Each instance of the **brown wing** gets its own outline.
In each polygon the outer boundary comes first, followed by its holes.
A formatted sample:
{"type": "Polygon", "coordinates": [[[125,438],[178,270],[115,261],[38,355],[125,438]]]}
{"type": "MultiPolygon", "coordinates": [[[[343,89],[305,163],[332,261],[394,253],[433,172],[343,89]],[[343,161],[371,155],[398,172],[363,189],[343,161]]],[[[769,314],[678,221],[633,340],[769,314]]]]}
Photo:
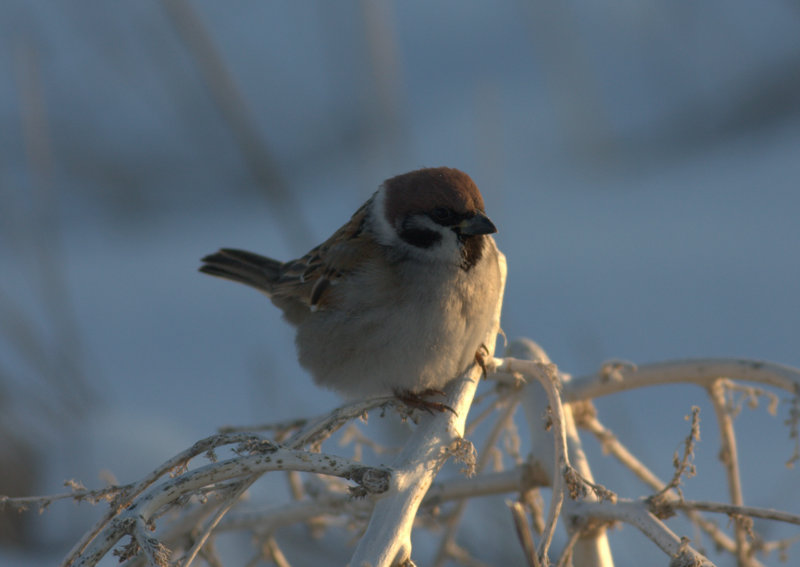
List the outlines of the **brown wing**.
{"type": "Polygon", "coordinates": [[[280,276],[273,286],[273,298],[278,299],[298,300],[307,305],[311,310],[324,309],[330,299],[331,287],[336,285],[341,277],[351,272],[364,262],[377,253],[379,246],[370,239],[365,238],[364,229],[368,207],[372,200],[371,198],[351,217],[350,221],[339,229],[327,240],[299,259],[287,262],[282,266],[280,276]]]}

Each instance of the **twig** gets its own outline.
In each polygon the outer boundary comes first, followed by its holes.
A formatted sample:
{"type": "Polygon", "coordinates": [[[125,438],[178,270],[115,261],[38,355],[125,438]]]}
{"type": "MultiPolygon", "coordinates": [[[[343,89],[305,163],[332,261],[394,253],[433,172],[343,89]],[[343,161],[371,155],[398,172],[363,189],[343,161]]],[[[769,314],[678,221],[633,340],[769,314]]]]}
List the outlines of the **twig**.
{"type": "Polygon", "coordinates": [[[549,479],[537,474],[526,464],[522,464],[513,469],[499,472],[480,474],[471,478],[455,478],[433,484],[423,500],[423,506],[436,506],[442,503],[470,497],[478,497],[496,494],[505,494],[517,492],[524,492],[536,487],[549,486],[549,479]]]}
{"type": "Polygon", "coordinates": [[[246,491],[259,477],[259,475],[254,475],[249,478],[243,480],[239,482],[239,486],[227,497],[225,502],[219,507],[212,518],[203,529],[195,541],[192,547],[184,559],[181,567],[190,567],[196,556],[201,550],[210,536],[212,532],[219,523],[224,515],[234,506],[246,491]]]}
{"type": "MultiPolygon", "coordinates": [[[[598,438],[604,450],[616,458],[638,478],[646,485],[657,491],[661,491],[666,483],[658,477],[643,463],[632,454],[617,438],[611,431],[604,427],[594,415],[583,413],[578,424],[592,433],[598,438]]],[[[704,518],[698,511],[690,509],[684,511],[689,519],[703,530],[711,539],[716,546],[730,552],[735,552],[736,546],[735,542],[722,531],[717,524],[704,518]]],[[[670,506],[679,499],[674,490],[667,493],[666,505],[670,506]]],[[[752,557],[753,567],[758,567],[762,564],[752,557]]]]}
{"type": "Polygon", "coordinates": [[[215,462],[192,470],[154,486],[123,511],[116,514],[111,522],[106,522],[78,552],[72,552],[62,564],[69,567],[80,555],[88,557],[102,557],[127,531],[127,518],[143,518],[147,520],[154,518],[158,511],[179,497],[207,486],[234,479],[249,479],[269,471],[282,470],[297,470],[337,476],[356,481],[366,493],[382,493],[389,487],[390,470],[364,466],[334,455],[312,454],[307,452],[281,448],[272,445],[259,452],[239,456],[225,461],[215,462]]]}
{"type": "Polygon", "coordinates": [[[286,447],[299,448],[308,445],[318,445],[328,438],[340,428],[349,421],[366,416],[367,412],[372,409],[393,406],[397,407],[398,402],[396,398],[391,396],[384,396],[354,402],[340,407],[329,413],[308,421],[306,425],[289,438],[285,443],[286,447]]]}
{"type": "Polygon", "coordinates": [[[772,509],[764,508],[703,501],[693,501],[681,500],[670,503],[670,506],[676,509],[687,510],[701,510],[709,512],[743,516],[770,520],[800,525],[800,514],[794,514],[772,509]]]}
{"type": "MultiPolygon", "coordinates": [[[[12,508],[21,512],[27,510],[32,507],[36,507],[40,513],[57,501],[69,499],[77,502],[86,501],[92,504],[96,504],[102,501],[112,501],[122,493],[132,488],[133,484],[118,486],[111,486],[101,489],[89,490],[82,487],[76,489],[71,492],[43,496],[23,497],[11,497],[0,494],[0,512],[6,508],[12,508]]],[[[70,481],[64,484],[71,485],[70,481]]]]}
{"type": "Polygon", "coordinates": [[[276,441],[280,442],[282,437],[286,435],[290,432],[298,429],[306,425],[310,421],[306,418],[299,418],[297,419],[291,419],[284,422],[275,422],[259,424],[247,426],[223,426],[218,429],[219,433],[235,433],[248,432],[252,433],[256,432],[275,431],[276,441]]]}
{"type": "MultiPolygon", "coordinates": [[[[482,472],[488,463],[492,455],[491,450],[496,444],[501,434],[508,426],[516,409],[517,403],[513,400],[509,400],[500,416],[496,421],[484,445],[475,468],[475,472],[482,472]]],[[[445,533],[441,541],[433,565],[438,566],[443,565],[448,556],[447,551],[449,546],[454,543],[459,524],[466,507],[468,500],[464,499],[459,501],[455,509],[450,516],[445,533]]]]}
{"type": "Polygon", "coordinates": [[[529,567],[541,567],[539,561],[537,550],[532,538],[530,526],[525,511],[524,507],[520,502],[514,501],[507,501],[506,503],[511,512],[517,536],[523,549],[524,555],[529,567]]]}
{"type": "Polygon", "coordinates": [[[759,361],[736,359],[693,359],[618,368],[613,380],[603,371],[590,375],[575,378],[564,384],[562,392],[565,400],[569,402],[592,399],[637,388],[666,384],[687,383],[708,387],[720,377],[769,385],[793,393],[800,388],[800,370],[779,364],[759,361]]]}
{"type": "Polygon", "coordinates": [[[573,552],[581,536],[581,530],[574,530],[569,536],[569,538],[555,567],[569,567],[572,563],[573,552]]]}
{"type": "Polygon", "coordinates": [[[225,445],[243,442],[254,438],[253,434],[232,434],[228,435],[215,435],[197,442],[191,447],[166,461],[137,483],[132,485],[117,496],[107,512],[73,547],[63,561],[64,566],[72,565],[78,556],[84,553],[87,547],[110,522],[116,517],[119,512],[131,504],[133,500],[165,474],[185,470],[187,463],[193,458],[201,454],[212,452],[215,448],[225,445]]]}
{"type": "Polygon", "coordinates": [[[271,536],[269,536],[264,539],[263,547],[265,551],[269,553],[269,555],[263,554],[275,563],[277,567],[291,567],[288,561],[278,545],[276,540],[271,536]]]}
{"type": "Polygon", "coordinates": [[[686,559],[687,563],[670,563],[676,565],[693,565],[707,567],[714,566],[707,558],[690,546],[687,538],[680,538],[671,531],[667,526],[647,509],[647,501],[633,501],[620,499],[617,503],[580,501],[575,503],[576,509],[582,517],[611,522],[616,521],[624,522],[637,528],[667,554],[674,559],[681,557],[686,559]]]}
{"type": "Polygon", "coordinates": [[[549,564],[548,552],[568,486],[566,479],[574,474],[568,455],[564,413],[559,390],[560,383],[555,365],[538,362],[508,358],[497,360],[495,364],[500,372],[519,373],[526,377],[535,379],[543,386],[549,403],[550,413],[550,423],[553,429],[555,456],[555,472],[553,480],[553,492],[549,509],[547,522],[538,549],[539,561],[545,565],[549,564]]]}
{"type": "MultiPolygon", "coordinates": [[[[268,509],[233,512],[228,514],[220,523],[216,531],[239,531],[256,528],[260,531],[271,532],[281,527],[305,522],[321,516],[334,516],[346,513],[352,516],[367,516],[371,511],[374,503],[366,499],[353,500],[348,494],[327,492],[306,500],[298,501],[268,509]]],[[[484,474],[469,478],[455,478],[433,483],[420,506],[424,508],[433,508],[448,502],[477,497],[523,492],[537,486],[543,486],[548,480],[536,475],[535,471],[530,471],[525,464],[511,470],[484,474]]]]}
{"type": "MultiPolygon", "coordinates": [[[[734,427],[730,409],[726,403],[725,388],[727,380],[720,379],[713,382],[708,389],[708,393],[713,405],[719,429],[721,442],[720,458],[725,469],[728,485],[729,497],[733,506],[743,506],[742,489],[737,446],[734,427]]],[[[739,522],[734,522],[734,538],[736,542],[736,553],[738,565],[743,567],[747,565],[750,552],[747,529],[739,522]]]]}
{"type": "Polygon", "coordinates": [[[661,488],[662,489],[650,498],[655,503],[665,500],[666,494],[674,489],[677,493],[680,500],[683,496],[680,487],[681,481],[684,475],[691,477],[695,476],[696,472],[693,462],[694,454],[694,445],[700,438],[699,420],[700,408],[693,405],[690,432],[686,437],[684,441],[683,455],[679,458],[677,450],[673,457],[673,464],[674,470],[672,479],[661,488]]]}
{"type": "Polygon", "coordinates": [[[247,529],[255,529],[267,533],[273,532],[279,528],[299,523],[307,522],[311,519],[326,516],[337,516],[346,512],[358,516],[369,515],[374,503],[366,499],[354,499],[348,494],[326,494],[313,499],[290,503],[264,510],[237,511],[229,513],[218,525],[216,532],[241,531],[247,529]]]}

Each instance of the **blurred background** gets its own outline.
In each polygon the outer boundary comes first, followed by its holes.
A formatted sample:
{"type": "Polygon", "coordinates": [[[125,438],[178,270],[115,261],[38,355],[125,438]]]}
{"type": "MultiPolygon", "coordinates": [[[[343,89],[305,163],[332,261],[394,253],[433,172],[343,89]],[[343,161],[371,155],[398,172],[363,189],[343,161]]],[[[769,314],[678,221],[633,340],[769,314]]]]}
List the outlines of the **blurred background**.
{"type": "MultiPolygon", "coordinates": [[[[502,325],[509,338],[527,336],[539,341],[565,373],[590,373],[611,357],[641,363],[688,357],[744,356],[800,367],[800,186],[800,7],[795,1],[500,2],[220,2],[178,0],[125,2],[5,0],[0,12],[0,494],[61,493],[64,479],[75,478],[94,488],[111,479],[128,483],[221,425],[265,422],[323,413],[340,400],[314,387],[295,361],[292,332],[269,302],[251,290],[196,273],[200,257],[222,246],[240,247],[283,259],[297,258],[338,228],[385,178],[419,167],[447,165],[468,171],[481,189],[510,268],[502,325]]],[[[697,450],[698,477],[687,482],[687,498],[725,499],[714,419],[701,389],[658,388],[597,401],[601,418],[665,479],[671,475],[671,457],[685,435],[691,404],[703,405],[703,441],[697,450]]],[[[800,512],[799,472],[783,467],[793,450],[781,404],[778,419],[767,415],[764,404],[738,418],[746,503],[800,512]]],[[[61,502],[43,514],[0,517],[0,564],[53,565],[92,523],[93,509],[61,502]]],[[[513,540],[510,516],[499,501],[467,539],[487,564],[521,559],[496,541],[513,540]]],[[[597,481],[630,497],[644,492],[588,442],[597,481]]],[[[618,565],[633,565],[656,549],[629,527],[611,534],[618,565]]],[[[756,522],[769,538],[797,535],[796,529],[756,522]]],[[[425,541],[415,542],[415,558],[425,564],[425,541]]]]}

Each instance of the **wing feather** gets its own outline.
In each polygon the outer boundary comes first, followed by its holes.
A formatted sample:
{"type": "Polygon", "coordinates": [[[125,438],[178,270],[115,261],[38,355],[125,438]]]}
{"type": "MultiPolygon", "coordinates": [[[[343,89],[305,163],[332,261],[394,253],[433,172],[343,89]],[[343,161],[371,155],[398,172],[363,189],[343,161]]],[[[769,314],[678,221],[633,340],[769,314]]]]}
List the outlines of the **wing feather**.
{"type": "Polygon", "coordinates": [[[273,297],[298,300],[313,310],[323,309],[327,306],[333,288],[340,278],[358,269],[363,263],[376,255],[379,247],[371,238],[366,238],[365,227],[368,212],[372,199],[370,199],[353,215],[349,221],[324,242],[310,251],[301,258],[285,263],[273,288],[273,297]]]}

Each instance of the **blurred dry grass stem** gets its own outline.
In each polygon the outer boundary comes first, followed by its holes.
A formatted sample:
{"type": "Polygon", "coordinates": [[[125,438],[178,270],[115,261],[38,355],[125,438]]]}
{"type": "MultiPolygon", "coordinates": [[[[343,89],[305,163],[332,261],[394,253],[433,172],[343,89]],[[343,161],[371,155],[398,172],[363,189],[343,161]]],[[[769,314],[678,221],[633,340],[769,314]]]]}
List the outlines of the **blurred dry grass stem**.
{"type": "MultiPolygon", "coordinates": [[[[13,354],[16,359],[0,366],[0,470],[0,491],[16,495],[28,492],[41,474],[36,447],[44,441],[57,438],[63,428],[80,420],[93,396],[85,377],[80,334],[69,291],[59,230],[59,204],[56,194],[50,127],[38,52],[28,42],[19,42],[14,49],[14,83],[18,95],[20,124],[27,169],[27,185],[4,187],[0,197],[0,225],[5,238],[0,243],[7,256],[25,258],[22,270],[6,274],[27,281],[41,313],[25,307],[27,298],[15,297],[0,288],[0,334],[3,350],[13,354]]],[[[25,518],[6,513],[0,514],[0,542],[20,544],[31,538],[25,518]]]]}
{"type": "Polygon", "coordinates": [[[241,154],[257,185],[274,208],[273,219],[280,224],[289,244],[298,247],[309,246],[313,239],[313,234],[298,201],[293,195],[285,176],[281,174],[279,165],[270,152],[261,134],[257,129],[248,104],[241,92],[228,66],[223,59],[211,35],[193,6],[185,0],[165,0],[162,5],[176,31],[194,60],[219,110],[226,122],[241,154]]]}

